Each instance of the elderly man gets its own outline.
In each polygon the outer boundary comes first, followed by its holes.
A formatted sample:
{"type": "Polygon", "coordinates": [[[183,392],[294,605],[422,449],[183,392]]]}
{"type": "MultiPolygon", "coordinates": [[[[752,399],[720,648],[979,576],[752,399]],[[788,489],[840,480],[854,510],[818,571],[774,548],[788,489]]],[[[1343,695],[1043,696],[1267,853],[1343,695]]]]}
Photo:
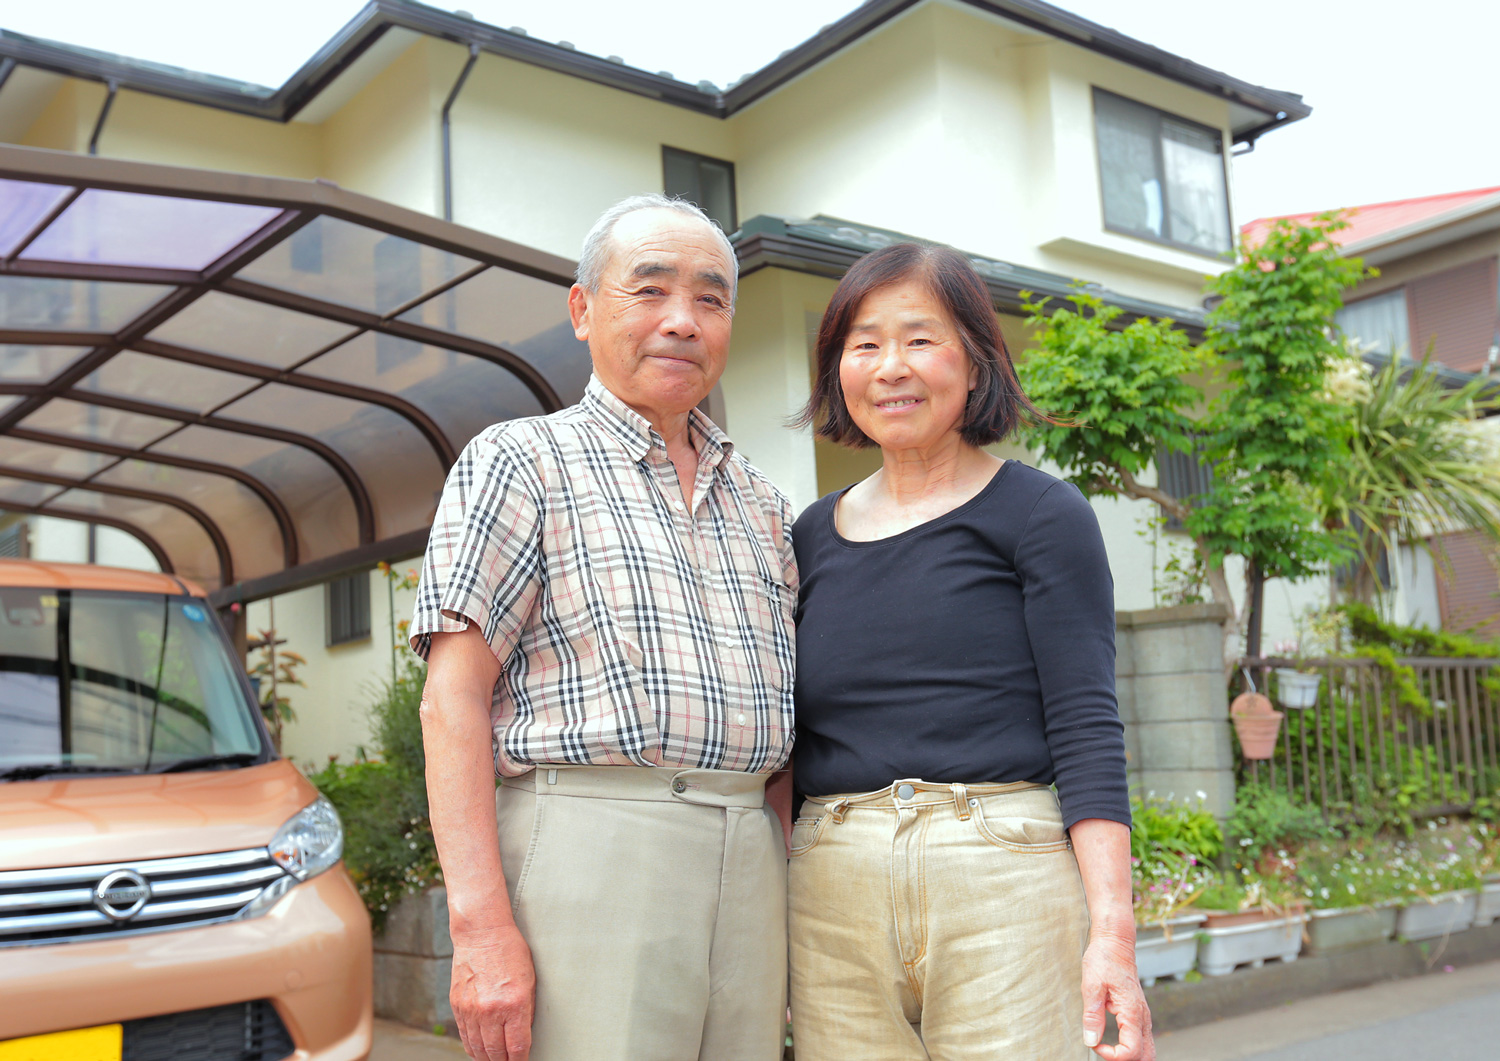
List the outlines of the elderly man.
{"type": "Polygon", "coordinates": [[[576,335],[589,344],[594,373],[581,403],[556,414],[495,425],[470,442],[449,475],[430,537],[412,629],[413,647],[431,663],[421,708],[432,824],[446,881],[454,952],[451,1001],[469,1055],[493,1061],[756,1061],[780,1057],[785,1009],[785,864],[781,827],[764,801],[765,778],[785,762],[793,737],[793,611],[797,587],[788,502],[697,407],[721,377],[729,342],[738,263],[726,237],[696,206],[651,195],[627,200],[605,213],[587,237],[569,304],[576,335]]]}

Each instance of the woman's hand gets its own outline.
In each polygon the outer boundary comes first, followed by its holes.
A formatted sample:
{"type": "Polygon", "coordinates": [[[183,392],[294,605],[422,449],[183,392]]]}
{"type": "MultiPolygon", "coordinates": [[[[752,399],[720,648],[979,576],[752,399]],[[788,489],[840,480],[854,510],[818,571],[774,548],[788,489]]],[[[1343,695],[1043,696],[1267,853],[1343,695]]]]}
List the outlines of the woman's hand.
{"type": "Polygon", "coordinates": [[[529,1057],[535,997],[535,975],[530,949],[513,923],[472,938],[454,939],[454,946],[450,1002],[464,1047],[471,1058],[481,1061],[525,1061],[529,1057]]]}
{"type": "Polygon", "coordinates": [[[1082,985],[1084,1008],[1083,1022],[1085,1042],[1100,1057],[1112,1061],[1154,1061],[1156,1055],[1150,1025],[1150,1015],[1137,974],[1134,952],[1134,933],[1114,934],[1102,930],[1093,934],[1084,955],[1082,985]],[[1101,1043],[1106,1021],[1106,1010],[1114,1013],[1119,1030],[1118,1045],[1105,1045],[1101,1043]]]}

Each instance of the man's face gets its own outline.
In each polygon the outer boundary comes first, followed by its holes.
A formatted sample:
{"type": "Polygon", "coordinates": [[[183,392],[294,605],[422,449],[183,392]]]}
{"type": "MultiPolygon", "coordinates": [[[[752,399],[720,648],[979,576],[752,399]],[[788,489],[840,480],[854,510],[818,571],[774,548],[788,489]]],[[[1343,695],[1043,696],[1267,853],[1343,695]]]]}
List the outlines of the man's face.
{"type": "Polygon", "coordinates": [[[614,226],[610,259],[595,293],[574,285],[568,301],[576,336],[589,344],[595,374],[610,391],[654,423],[689,411],[707,396],[724,371],[732,324],[732,266],[706,222],[669,209],[644,209],[627,214],[614,226]]]}

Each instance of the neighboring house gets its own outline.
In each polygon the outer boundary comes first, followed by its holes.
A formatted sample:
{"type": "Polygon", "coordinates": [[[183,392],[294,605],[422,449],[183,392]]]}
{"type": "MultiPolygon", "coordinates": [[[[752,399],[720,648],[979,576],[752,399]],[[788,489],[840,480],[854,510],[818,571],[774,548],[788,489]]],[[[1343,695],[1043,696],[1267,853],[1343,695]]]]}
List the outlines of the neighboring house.
{"type": "MultiPolygon", "coordinates": [[[[1345,333],[1365,345],[1368,359],[1378,364],[1390,357],[1417,360],[1428,354],[1456,384],[1478,374],[1493,375],[1500,351],[1500,186],[1352,207],[1348,227],[1337,236],[1344,254],[1358,257],[1380,273],[1349,292],[1337,320],[1345,333]]],[[[1439,535],[1432,543],[1438,564],[1422,549],[1405,549],[1390,573],[1398,591],[1397,606],[1405,618],[1457,631],[1481,627],[1491,636],[1500,636],[1500,574],[1492,547],[1476,531],[1439,535]]],[[[1255,240],[1276,218],[1254,220],[1243,228],[1247,239],[1255,240]]],[[[1293,219],[1304,222],[1315,215],[1303,213],[1293,219]]]]}
{"type": "MultiPolygon", "coordinates": [[[[730,364],[712,405],[739,447],[785,489],[798,507],[873,470],[879,455],[828,447],[782,425],[809,393],[811,335],[838,277],[859,254],[903,237],[949,242],[972,255],[991,288],[1004,333],[1019,357],[1027,352],[1019,292],[1064,296],[1076,277],[1131,315],[1169,316],[1200,333],[1203,277],[1225,269],[1234,231],[1229,152],[1311,112],[1298,96],[1253,86],[1034,0],[874,0],[729,88],[688,84],[418,5],[376,0],[282,88],[273,90],[0,33],[0,142],[123,159],[327,182],[554,254],[573,258],[592,219],[621,196],[661,190],[697,200],[734,235],[743,271],[730,364]]],[[[287,750],[303,759],[348,752],[365,739],[361,690],[387,673],[392,627],[411,605],[367,568],[275,598],[275,627],[309,661],[287,750]]],[[[1148,529],[1156,509],[1140,502],[1098,502],[1122,609],[1150,608],[1174,534],[1148,529]]],[[[1268,596],[1272,628],[1313,591],[1268,596]]],[[[269,600],[250,605],[249,634],[271,624],[269,600]]],[[[377,371],[404,371],[398,356],[377,371]]],[[[492,419],[514,414],[497,403],[492,419]]]]}

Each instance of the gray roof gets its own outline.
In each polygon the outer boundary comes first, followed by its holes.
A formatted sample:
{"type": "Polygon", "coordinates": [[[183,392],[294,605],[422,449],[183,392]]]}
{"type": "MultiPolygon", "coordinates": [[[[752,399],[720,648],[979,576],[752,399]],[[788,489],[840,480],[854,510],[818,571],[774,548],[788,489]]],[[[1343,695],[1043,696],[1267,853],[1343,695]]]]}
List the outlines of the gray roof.
{"type": "MultiPolygon", "coordinates": [[[[282,86],[274,89],[0,30],[0,59],[70,76],[115,83],[121,87],[279,121],[289,121],[387,33],[400,28],[480,48],[484,51],[544,67],[720,118],[728,117],[925,0],[870,0],[799,45],[725,90],[705,81],[695,85],[531,37],[518,28],[503,29],[408,0],[372,0],[282,86]]],[[[1297,95],[1260,87],[1167,52],[1038,0],[957,0],[966,5],[1227,100],[1231,104],[1234,139],[1251,141],[1270,129],[1306,117],[1312,111],[1297,95]]]]}
{"type": "MultiPolygon", "coordinates": [[[[919,237],[821,215],[807,219],[790,219],[760,215],[745,221],[734,237],[743,276],[770,265],[836,278],[841,276],[856,259],[873,250],[898,242],[930,242],[919,237]]],[[[1060,299],[1071,298],[1080,282],[1068,276],[965,252],[987,285],[997,308],[1008,313],[1021,314],[1022,292],[1060,299]]],[[[1171,319],[1195,337],[1200,337],[1206,320],[1203,308],[1175,306],[1122,294],[1095,283],[1083,283],[1083,289],[1124,310],[1123,323],[1141,317],[1171,319]]]]}

